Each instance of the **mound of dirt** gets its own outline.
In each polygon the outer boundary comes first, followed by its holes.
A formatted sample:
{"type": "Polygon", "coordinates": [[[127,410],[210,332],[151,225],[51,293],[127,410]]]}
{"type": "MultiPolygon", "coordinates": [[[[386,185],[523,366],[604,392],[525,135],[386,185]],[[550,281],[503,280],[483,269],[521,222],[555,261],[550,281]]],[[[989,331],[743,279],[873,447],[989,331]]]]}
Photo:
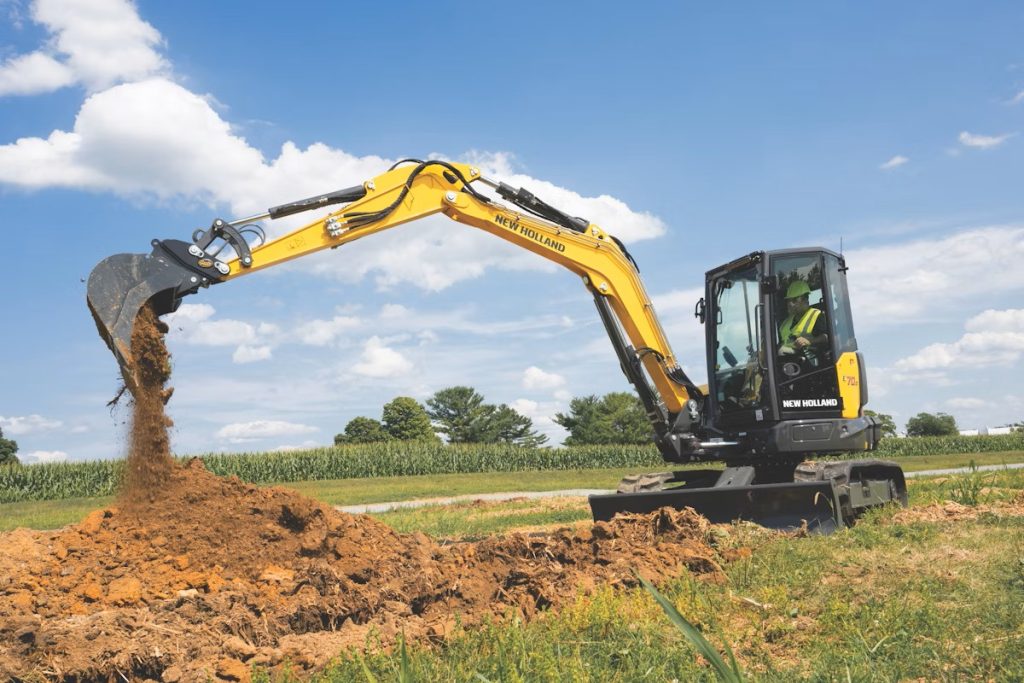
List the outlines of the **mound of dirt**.
{"type": "Polygon", "coordinates": [[[422,534],[400,534],[367,516],[348,515],[284,489],[262,488],[212,475],[197,461],[170,469],[158,503],[97,510],[80,523],[56,532],[17,531],[0,536],[0,679],[39,678],[72,681],[106,681],[112,675],[168,681],[244,680],[252,663],[274,668],[287,660],[300,669],[319,668],[346,646],[361,645],[372,627],[387,646],[401,632],[412,639],[444,639],[458,623],[469,627],[489,616],[521,615],[524,619],[602,585],[635,586],[634,570],[657,582],[688,570],[713,582],[722,578],[715,551],[708,544],[708,522],[691,512],[665,510],[538,536],[509,534],[474,543],[441,543],[422,534]]]}
{"type": "Polygon", "coordinates": [[[635,571],[656,582],[687,570],[713,581],[723,577],[708,539],[708,522],[691,512],[669,510],[540,535],[510,534],[475,543],[440,543],[422,534],[400,534],[368,517],[348,515],[284,489],[260,488],[209,474],[197,459],[182,467],[171,458],[164,405],[169,398],[170,361],[162,339],[166,329],[148,306],[139,313],[131,341],[137,376],[124,378],[132,393],[133,416],[125,482],[117,507],[91,513],[82,523],[54,532],[17,531],[0,536],[0,679],[9,680],[111,681],[152,679],[172,683],[211,680],[246,680],[253,664],[274,668],[287,661],[304,671],[322,666],[346,646],[363,644],[372,628],[385,646],[402,633],[412,639],[444,639],[459,623],[470,627],[488,617],[516,614],[526,618],[600,585],[628,586],[636,584],[635,571]]]}

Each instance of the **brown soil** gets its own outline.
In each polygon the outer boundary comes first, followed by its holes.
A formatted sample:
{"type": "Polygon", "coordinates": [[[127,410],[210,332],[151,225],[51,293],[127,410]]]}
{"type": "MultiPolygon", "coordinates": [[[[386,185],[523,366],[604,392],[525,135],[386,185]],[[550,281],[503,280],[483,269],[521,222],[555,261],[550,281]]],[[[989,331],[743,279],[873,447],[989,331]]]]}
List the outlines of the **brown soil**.
{"type": "Polygon", "coordinates": [[[126,385],[132,389],[132,414],[129,450],[121,493],[121,503],[126,506],[154,503],[161,494],[161,489],[170,475],[173,461],[171,456],[168,429],[173,423],[165,413],[164,407],[173,390],[165,386],[170,376],[170,356],[165,346],[163,336],[167,331],[167,326],[158,319],[151,307],[145,306],[139,313],[134,325],[132,337],[132,355],[136,371],[135,382],[130,382],[126,377],[126,385]]]}
{"type": "Polygon", "coordinates": [[[1011,501],[980,504],[975,506],[968,506],[951,501],[947,501],[923,506],[903,509],[896,512],[892,518],[893,523],[900,524],[910,524],[918,522],[935,522],[973,520],[983,515],[992,515],[998,517],[1015,517],[1024,516],[1024,493],[1011,501]]]}
{"type": "Polygon", "coordinates": [[[93,512],[82,523],[54,532],[15,531],[0,536],[0,680],[114,681],[154,679],[168,683],[215,680],[246,680],[252,664],[275,668],[287,661],[301,672],[321,667],[347,646],[362,645],[373,631],[385,647],[401,633],[412,639],[444,640],[459,625],[472,626],[489,617],[518,615],[526,619],[602,585],[634,586],[637,572],[656,583],[688,571],[712,581],[723,579],[706,520],[689,511],[662,511],[538,535],[509,534],[474,543],[441,543],[422,534],[400,534],[367,516],[348,515],[284,489],[260,488],[209,474],[197,459],[182,467],[170,458],[164,407],[170,366],[160,322],[145,308],[133,333],[133,354],[138,369],[127,477],[118,507],[93,512]]]}
{"type": "Polygon", "coordinates": [[[459,623],[469,628],[486,618],[515,614],[526,618],[603,585],[634,586],[634,569],[657,583],[688,571],[715,582],[723,578],[716,553],[710,546],[707,521],[691,512],[667,510],[538,535],[509,534],[474,543],[443,544],[422,534],[400,534],[367,516],[348,515],[284,489],[261,488],[211,475],[196,461],[172,468],[155,505],[95,511],[81,523],[56,532],[15,531],[0,537],[0,679],[35,676],[53,680],[105,681],[118,671],[130,679],[201,681],[226,673],[225,660],[276,667],[288,659],[301,670],[319,668],[346,646],[362,645],[373,628],[386,646],[401,632],[414,639],[444,639],[459,623]]]}

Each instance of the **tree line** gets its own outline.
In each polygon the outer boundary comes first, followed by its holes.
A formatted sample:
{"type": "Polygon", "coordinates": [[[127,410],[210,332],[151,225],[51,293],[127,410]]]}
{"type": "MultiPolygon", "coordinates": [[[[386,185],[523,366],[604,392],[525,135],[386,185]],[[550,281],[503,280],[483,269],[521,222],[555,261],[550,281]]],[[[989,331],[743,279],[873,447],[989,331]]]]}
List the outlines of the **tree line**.
{"type": "MultiPolygon", "coordinates": [[[[519,413],[505,404],[488,404],[480,393],[468,386],[453,386],[436,392],[422,404],[410,397],[398,397],[383,406],[380,420],[363,416],[352,419],[334,439],[335,444],[421,440],[440,441],[442,437],[449,443],[505,443],[527,447],[539,447],[548,443],[548,437],[535,431],[532,419],[519,413]]],[[[600,397],[593,395],[571,399],[568,413],[557,413],[552,420],[567,430],[566,445],[598,444],[645,444],[651,441],[651,427],[641,403],[633,393],[613,392],[600,397]]]]}

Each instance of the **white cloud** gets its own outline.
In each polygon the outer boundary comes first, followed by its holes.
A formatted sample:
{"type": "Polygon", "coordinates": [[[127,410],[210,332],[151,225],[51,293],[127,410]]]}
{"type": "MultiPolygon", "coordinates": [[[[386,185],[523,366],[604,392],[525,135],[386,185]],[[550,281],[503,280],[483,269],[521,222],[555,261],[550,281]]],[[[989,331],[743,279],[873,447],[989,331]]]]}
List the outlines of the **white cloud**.
{"type": "Polygon", "coordinates": [[[74,74],[70,68],[48,55],[40,51],[12,58],[0,65],[0,95],[29,95],[52,91],[72,84],[75,80],[74,74]]]}
{"type": "Polygon", "coordinates": [[[966,333],[957,341],[950,343],[933,343],[921,349],[914,355],[898,360],[894,367],[901,371],[929,370],[962,367],[1014,366],[1024,354],[1024,309],[987,310],[965,322],[966,333]]]}
{"type": "Polygon", "coordinates": [[[565,411],[564,407],[558,403],[552,402],[539,403],[528,399],[519,398],[508,404],[515,412],[531,419],[535,431],[548,436],[550,445],[559,444],[569,433],[554,421],[553,417],[556,413],[565,411]]]}
{"type": "Polygon", "coordinates": [[[965,323],[965,327],[968,331],[989,332],[1024,332],[1024,309],[1016,309],[998,310],[988,309],[973,317],[965,323]]]}
{"type": "Polygon", "coordinates": [[[1018,104],[1024,101],[1024,90],[1021,90],[1014,95],[1009,102],[1009,104],[1018,104]]]}
{"type": "Polygon", "coordinates": [[[166,315],[161,318],[173,331],[173,327],[179,326],[185,328],[193,326],[197,323],[210,319],[216,312],[213,306],[206,304],[196,304],[182,303],[176,311],[166,315]]]}
{"type": "Polygon", "coordinates": [[[271,347],[267,346],[252,346],[242,345],[237,348],[233,354],[232,359],[235,364],[245,364],[270,359],[272,355],[271,347]]]}
{"type": "Polygon", "coordinates": [[[360,322],[358,318],[346,316],[336,316],[329,320],[316,319],[300,325],[295,332],[301,343],[314,346],[325,346],[331,344],[342,332],[358,327],[360,322]]]}
{"type": "Polygon", "coordinates": [[[885,170],[890,170],[903,165],[909,162],[909,158],[901,155],[895,155],[879,166],[880,169],[885,170]]]}
{"type": "Polygon", "coordinates": [[[383,341],[378,336],[373,336],[365,343],[360,362],[354,365],[352,369],[357,374],[369,377],[382,378],[398,376],[409,372],[413,366],[402,354],[384,345],[383,341]]]}
{"type": "Polygon", "coordinates": [[[284,421],[266,420],[257,420],[257,421],[233,423],[226,425],[217,431],[215,436],[220,439],[225,439],[233,443],[241,443],[261,439],[306,434],[315,432],[319,429],[312,426],[284,421]]]}
{"type": "Polygon", "coordinates": [[[156,49],[163,43],[158,31],[140,18],[134,5],[127,0],[35,0],[30,13],[34,22],[43,26],[49,35],[45,45],[38,51],[12,57],[0,66],[0,95],[28,95],[48,92],[80,82],[91,91],[97,91],[120,82],[134,81],[167,71],[170,67],[156,49]]]}
{"type": "Polygon", "coordinates": [[[573,216],[583,217],[600,226],[624,242],[630,242],[659,237],[667,232],[667,227],[661,219],[649,213],[632,211],[626,203],[616,198],[603,194],[596,197],[585,197],[573,191],[515,171],[513,156],[506,153],[486,153],[478,152],[470,155],[472,163],[480,166],[483,174],[494,177],[516,187],[523,186],[548,203],[573,216]]]}
{"type": "Polygon", "coordinates": [[[34,414],[26,416],[9,416],[11,417],[0,416],[0,427],[3,431],[5,436],[18,436],[58,429],[63,423],[59,420],[49,419],[37,414],[34,414]]]}
{"type": "Polygon", "coordinates": [[[182,338],[187,343],[204,346],[232,346],[250,344],[256,340],[256,330],[251,324],[238,320],[224,319],[222,320],[205,321],[194,328],[191,333],[182,338]]]}
{"type": "Polygon", "coordinates": [[[1024,227],[1001,226],[963,230],[944,237],[923,239],[891,245],[846,251],[851,297],[858,330],[903,325],[975,299],[979,295],[990,296],[992,292],[1008,293],[1024,288],[1024,268],[1019,267],[1024,260],[1024,227]]]}
{"type": "Polygon", "coordinates": [[[524,371],[522,379],[522,386],[527,389],[532,390],[552,390],[557,389],[565,385],[566,381],[562,375],[547,372],[535,366],[531,366],[524,371]]]}
{"type": "MultiPolygon", "coordinates": [[[[287,141],[276,159],[268,161],[233,130],[209,104],[209,100],[165,79],[155,78],[121,85],[94,94],[82,105],[71,131],[54,130],[49,136],[24,138],[0,147],[0,182],[26,188],[67,187],[109,191],[123,195],[167,199],[176,197],[215,205],[228,204],[236,215],[262,212],[267,206],[335,188],[356,185],[388,168],[390,161],[376,156],[356,157],[316,142],[303,151],[287,141]]],[[[511,270],[553,270],[557,267],[543,258],[445,218],[431,217],[417,223],[414,233],[403,230],[389,232],[304,261],[302,269],[348,283],[373,275],[381,289],[408,283],[435,292],[463,280],[479,277],[490,267],[511,270]]],[[[664,222],[652,215],[633,211],[626,204],[610,196],[587,197],[520,173],[506,176],[506,180],[529,188],[548,202],[598,223],[624,241],[657,237],[665,232],[664,222]]],[[[297,224],[297,219],[267,223],[268,234],[274,238],[297,224]]]]}
{"type": "Polygon", "coordinates": [[[299,444],[282,444],[270,450],[280,452],[284,452],[309,449],[323,445],[314,440],[306,440],[299,444]]]}
{"type": "Polygon", "coordinates": [[[996,147],[1002,144],[1007,140],[1017,134],[1015,133],[1009,133],[995,136],[991,136],[972,134],[966,131],[959,133],[958,139],[961,144],[967,147],[982,149],[988,149],[996,147]]]}
{"type": "Polygon", "coordinates": [[[969,410],[976,410],[988,407],[991,404],[987,401],[982,399],[971,397],[959,397],[948,399],[945,403],[950,409],[969,410]]]}
{"type": "Polygon", "coordinates": [[[272,342],[277,340],[282,332],[276,324],[262,322],[255,324],[233,319],[212,319],[216,313],[215,308],[207,304],[182,304],[176,312],[166,315],[163,319],[168,325],[170,338],[189,345],[216,347],[235,346],[232,358],[234,363],[241,364],[270,359],[272,355],[272,342]]]}
{"type": "Polygon", "coordinates": [[[28,464],[59,462],[65,462],[68,456],[66,452],[57,450],[50,451],[36,450],[19,455],[19,459],[28,464]]]}
{"type": "Polygon", "coordinates": [[[695,306],[704,295],[704,287],[693,287],[688,289],[674,290],[651,296],[652,303],[680,364],[687,358],[691,358],[696,354],[696,361],[703,357],[704,339],[704,327],[694,315],[695,306]]]}

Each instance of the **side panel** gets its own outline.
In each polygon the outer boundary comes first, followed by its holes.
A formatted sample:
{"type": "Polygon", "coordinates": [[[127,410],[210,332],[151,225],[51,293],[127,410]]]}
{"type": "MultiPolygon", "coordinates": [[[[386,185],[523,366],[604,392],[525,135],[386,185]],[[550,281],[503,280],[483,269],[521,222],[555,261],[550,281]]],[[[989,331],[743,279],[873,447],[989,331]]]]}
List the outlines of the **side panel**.
{"type": "Polygon", "coordinates": [[[836,366],[842,409],[842,417],[847,419],[859,417],[861,413],[861,375],[858,354],[854,352],[847,352],[840,355],[836,366]]]}

